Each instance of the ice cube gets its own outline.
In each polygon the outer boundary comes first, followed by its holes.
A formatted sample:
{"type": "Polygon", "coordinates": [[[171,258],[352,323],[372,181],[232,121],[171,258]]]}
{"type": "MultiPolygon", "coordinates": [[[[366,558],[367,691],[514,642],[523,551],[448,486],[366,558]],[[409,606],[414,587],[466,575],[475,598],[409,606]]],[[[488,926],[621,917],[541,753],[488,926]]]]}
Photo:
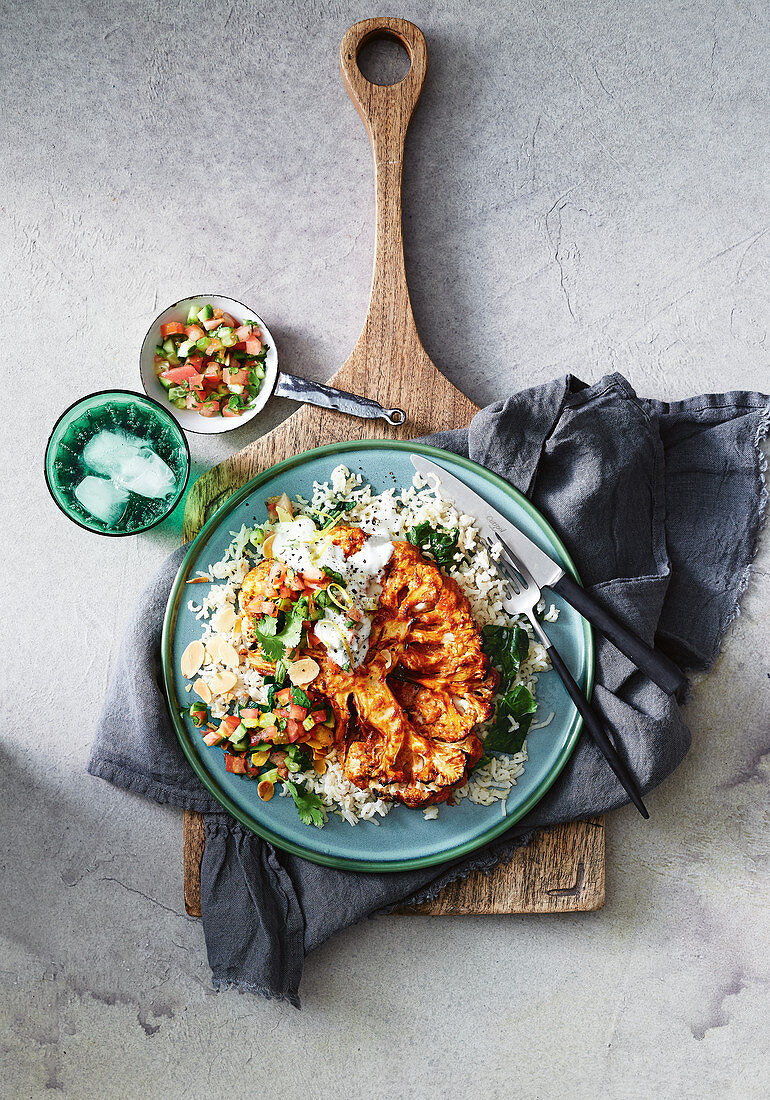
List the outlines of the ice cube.
{"type": "Polygon", "coordinates": [[[85,446],[82,453],[82,459],[87,468],[98,474],[109,476],[119,475],[124,468],[144,445],[140,438],[127,432],[103,430],[96,433],[85,446]]]}
{"type": "Polygon", "coordinates": [[[109,526],[113,525],[120,519],[124,512],[130,494],[121,486],[108,479],[89,475],[84,478],[74,489],[75,496],[86,511],[109,526]]]}
{"type": "Polygon", "coordinates": [[[176,480],[174,473],[162,458],[149,448],[143,447],[122,464],[120,472],[115,479],[117,484],[128,490],[147,498],[156,499],[166,497],[174,491],[176,480]]]}

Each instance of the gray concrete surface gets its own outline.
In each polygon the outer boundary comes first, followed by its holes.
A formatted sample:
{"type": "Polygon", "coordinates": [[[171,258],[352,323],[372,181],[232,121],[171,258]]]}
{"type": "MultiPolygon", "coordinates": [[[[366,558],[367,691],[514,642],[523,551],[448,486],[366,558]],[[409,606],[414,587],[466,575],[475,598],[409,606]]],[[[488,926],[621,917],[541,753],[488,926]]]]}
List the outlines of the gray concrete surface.
{"type": "MultiPolygon", "coordinates": [[[[364,318],[371,262],[373,210],[369,142],[338,78],[337,43],[352,21],[395,7],[331,0],[303,3],[31,0],[4,5],[1,44],[2,215],[0,225],[5,333],[4,513],[7,525],[6,712],[2,750],[3,886],[1,1095],[16,1098],[59,1092],[72,1097],[488,1097],[766,1097],[768,988],[767,796],[768,552],[763,551],[741,616],[713,673],[696,687],[688,712],[695,744],[683,767],[651,799],[648,826],[630,809],[609,822],[608,905],[600,914],[559,918],[385,919],[355,927],[309,958],[303,987],[304,1011],[211,989],[199,923],[183,915],[179,815],[116,791],[84,774],[92,727],[130,606],[148,576],[179,538],[180,514],[142,538],[105,541],[69,525],[49,501],[41,475],[42,450],[53,418],[78,395],[104,386],[136,387],[139,340],[156,311],[187,292],[224,292],[253,305],[272,326],[286,368],[323,381],[345,359],[364,318]]],[[[427,33],[432,70],[408,140],[405,213],[408,270],[419,328],[436,363],[479,403],[571,369],[588,381],[619,368],[643,394],[676,398],[700,391],[768,387],[767,7],[756,0],[675,4],[522,0],[404,3],[398,9],[427,33]]],[[[190,439],[198,472],[288,414],[279,402],[262,421],[219,439],[190,439]]]]}

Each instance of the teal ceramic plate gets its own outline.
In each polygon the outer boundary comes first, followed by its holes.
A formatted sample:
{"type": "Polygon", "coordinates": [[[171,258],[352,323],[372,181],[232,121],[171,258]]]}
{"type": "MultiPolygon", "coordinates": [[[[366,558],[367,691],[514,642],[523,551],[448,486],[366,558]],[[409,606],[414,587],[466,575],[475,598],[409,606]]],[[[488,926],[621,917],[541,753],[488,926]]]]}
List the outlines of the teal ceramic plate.
{"type": "MultiPolygon", "coordinates": [[[[186,606],[195,590],[185,586],[186,579],[221,558],[231,540],[231,532],[266,520],[265,498],[284,492],[311,497],[313,481],[329,481],[332,469],[342,462],[372,485],[374,492],[410,485],[414,472],[408,457],[414,452],[430,457],[467,484],[577,576],[566,549],[550,526],[525,498],[503,480],[469,460],[423,445],[372,439],[319,448],[285,460],[260,474],[230,498],[206,524],[186,555],[169,598],[162,639],[164,677],[173,721],[185,754],[198,776],[227,811],[249,828],[278,847],[327,866],[362,871],[396,871],[427,866],[465,855],[507,830],[538,802],[558,777],[577,741],[581,720],[555,672],[540,675],[537,691],[540,717],[555,712],[550,725],[528,736],[529,763],[505,803],[482,808],[465,799],[455,807],[440,806],[438,820],[426,821],[421,811],[396,805],[378,824],[362,821],[353,827],[333,813],[323,830],[301,824],[291,799],[276,797],[266,804],[257,796],[256,783],[225,772],[221,749],[207,747],[187,716],[179,713],[191,701],[178,665],[186,645],[200,634],[200,624],[186,606]]],[[[559,621],[548,628],[556,645],[579,682],[590,693],[593,680],[593,648],[589,625],[567,604],[553,596],[560,611],[559,621]]]]}

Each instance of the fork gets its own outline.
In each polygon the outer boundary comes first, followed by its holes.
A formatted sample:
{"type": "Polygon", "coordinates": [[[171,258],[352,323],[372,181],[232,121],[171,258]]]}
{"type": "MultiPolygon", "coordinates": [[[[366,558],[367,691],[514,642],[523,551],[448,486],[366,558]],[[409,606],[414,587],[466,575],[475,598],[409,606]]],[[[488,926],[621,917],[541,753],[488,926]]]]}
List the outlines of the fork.
{"type": "Polygon", "coordinates": [[[541,598],[541,592],[525,565],[498,534],[495,541],[500,545],[504,558],[494,555],[495,546],[489,539],[483,538],[506,588],[503,605],[509,615],[526,615],[536,635],[547,651],[551,664],[559,675],[567,691],[581,716],[589,733],[641,815],[648,820],[649,815],[636,782],[605,732],[597,715],[578,685],[536,616],[535,609],[541,598]]]}

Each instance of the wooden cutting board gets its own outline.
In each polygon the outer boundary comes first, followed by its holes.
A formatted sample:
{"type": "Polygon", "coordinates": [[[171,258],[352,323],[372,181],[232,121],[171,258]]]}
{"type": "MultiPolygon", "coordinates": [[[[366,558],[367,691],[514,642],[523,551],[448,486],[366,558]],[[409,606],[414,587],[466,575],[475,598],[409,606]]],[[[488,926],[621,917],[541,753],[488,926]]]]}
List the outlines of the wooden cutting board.
{"type": "MultiPolygon", "coordinates": [[[[190,490],[184,514],[184,540],[192,540],[218,506],[246,481],[274,463],[315,446],[346,440],[379,437],[406,439],[447,429],[467,426],[478,408],[438,371],[423,348],[415,326],[404,269],[401,208],[402,161],[406,131],[423,86],[427,68],[427,48],[422,32],[410,22],[393,18],[378,18],[357,23],[344,36],[339,53],[343,82],[369,133],[374,154],[376,201],[376,231],[374,269],[369,309],[361,336],[346,362],[329,381],[333,386],[373,398],[387,408],[400,407],[406,411],[406,423],[395,429],[382,420],[360,420],[329,410],[303,406],[277,428],[202,475],[190,490]],[[399,40],[412,58],[410,71],[398,85],[386,86],[371,85],[358,70],[357,57],[362,44],[378,36],[399,40]]],[[[486,875],[477,873],[444,889],[432,902],[398,912],[433,914],[467,914],[586,911],[602,908],[605,892],[604,818],[543,830],[531,845],[517,851],[511,861],[486,875]]],[[[184,812],[184,897],[188,914],[201,914],[200,868],[205,842],[203,816],[195,812],[184,812]]]]}

